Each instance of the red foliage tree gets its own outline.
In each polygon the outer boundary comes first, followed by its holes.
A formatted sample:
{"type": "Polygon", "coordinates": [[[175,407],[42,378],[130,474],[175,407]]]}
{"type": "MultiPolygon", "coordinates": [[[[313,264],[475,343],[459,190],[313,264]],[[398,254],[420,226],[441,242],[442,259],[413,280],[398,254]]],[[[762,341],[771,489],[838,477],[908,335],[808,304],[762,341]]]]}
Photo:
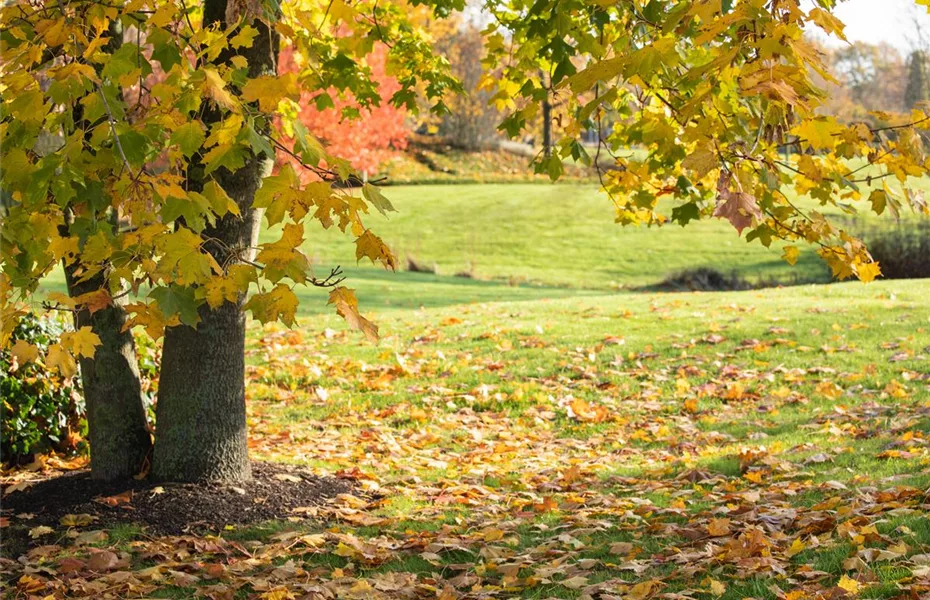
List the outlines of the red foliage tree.
{"type": "MultiPolygon", "coordinates": [[[[385,99],[379,107],[361,108],[353,97],[339,98],[335,90],[328,90],[335,106],[319,110],[314,100],[315,95],[305,92],[301,96],[299,118],[309,131],[319,138],[332,155],[348,160],[359,172],[374,174],[383,163],[393,157],[398,150],[402,150],[407,146],[408,132],[405,126],[407,111],[390,105],[386,100],[401,88],[396,79],[386,73],[387,48],[379,44],[368,58],[368,64],[372,71],[372,80],[379,84],[378,90],[381,98],[385,99]],[[343,119],[343,108],[360,108],[360,116],[352,119],[343,119]]],[[[288,48],[280,52],[279,71],[283,73],[297,71],[292,50],[288,48]]],[[[283,160],[294,160],[285,155],[283,160]]]]}

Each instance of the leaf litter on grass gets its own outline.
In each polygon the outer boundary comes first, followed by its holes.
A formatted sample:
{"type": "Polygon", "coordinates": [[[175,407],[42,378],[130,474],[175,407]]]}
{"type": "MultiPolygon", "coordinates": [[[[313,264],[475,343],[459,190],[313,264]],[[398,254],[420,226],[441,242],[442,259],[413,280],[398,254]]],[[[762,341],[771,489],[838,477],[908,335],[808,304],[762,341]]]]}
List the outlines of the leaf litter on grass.
{"type": "Polygon", "coordinates": [[[61,525],[37,536],[37,545],[17,560],[3,559],[6,588],[21,597],[396,598],[579,598],[596,600],[930,598],[930,398],[924,328],[917,322],[908,326],[920,335],[873,342],[867,323],[839,325],[833,312],[804,313],[817,322],[816,333],[742,305],[703,305],[698,328],[644,339],[635,334],[636,319],[674,322],[690,302],[663,298],[618,317],[628,325],[623,337],[600,329],[603,305],[580,307],[562,319],[592,323],[580,335],[558,335],[516,311],[502,321],[500,306],[477,306],[449,313],[422,313],[397,326],[384,349],[360,356],[345,352],[346,333],[269,329],[259,332],[249,354],[250,446],[256,458],[297,464],[356,483],[355,490],[262,527],[222,529],[204,536],[92,535],[94,523],[61,525]],[[909,351],[909,359],[878,364],[876,357],[909,351]],[[758,324],[748,333],[734,323],[745,317],[758,324]]]}

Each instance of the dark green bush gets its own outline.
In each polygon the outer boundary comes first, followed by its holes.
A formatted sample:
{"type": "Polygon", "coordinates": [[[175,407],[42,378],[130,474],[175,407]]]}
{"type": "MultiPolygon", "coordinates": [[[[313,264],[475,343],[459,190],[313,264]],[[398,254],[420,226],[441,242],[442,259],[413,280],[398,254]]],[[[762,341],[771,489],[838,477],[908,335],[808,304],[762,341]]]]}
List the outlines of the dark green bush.
{"type": "Polygon", "coordinates": [[[899,224],[873,227],[867,230],[863,237],[873,258],[879,262],[883,277],[890,279],[910,279],[930,277],[930,221],[925,219],[918,222],[910,221],[903,221],[899,224]]]}
{"type": "MultiPolygon", "coordinates": [[[[32,455],[54,449],[69,449],[84,425],[84,404],[77,377],[63,378],[57,373],[46,370],[40,360],[20,365],[9,351],[0,351],[0,397],[3,401],[0,417],[0,459],[6,462],[17,462],[29,459],[32,455]]],[[[30,314],[24,317],[12,334],[12,341],[24,340],[38,347],[42,356],[49,345],[57,342],[63,328],[59,322],[30,314]]]]}

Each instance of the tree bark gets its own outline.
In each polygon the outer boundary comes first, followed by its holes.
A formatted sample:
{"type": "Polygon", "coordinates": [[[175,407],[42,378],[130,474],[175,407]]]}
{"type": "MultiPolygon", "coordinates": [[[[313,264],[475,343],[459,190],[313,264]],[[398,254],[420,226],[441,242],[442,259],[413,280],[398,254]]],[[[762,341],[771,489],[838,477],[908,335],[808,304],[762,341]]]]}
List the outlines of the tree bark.
{"type": "MultiPolygon", "coordinates": [[[[245,317],[241,310],[244,297],[235,302],[227,302],[215,310],[204,305],[199,312],[201,320],[197,327],[179,326],[166,329],[156,412],[156,442],[152,472],[157,479],[175,481],[244,481],[250,478],[247,442],[244,359],[245,317]]],[[[218,221],[215,227],[206,229],[203,235],[222,241],[223,245],[211,244],[207,246],[222,265],[231,247],[246,251],[257,243],[261,214],[250,206],[263,177],[270,173],[272,160],[256,156],[248,165],[234,173],[220,173],[216,179],[240,207],[241,218],[230,214],[218,221]]]]}
{"type": "Polygon", "coordinates": [[[244,344],[245,320],[239,305],[227,302],[217,310],[201,310],[202,321],[196,329],[186,326],[173,327],[166,331],[157,408],[157,434],[152,474],[157,480],[180,481],[244,481],[251,477],[247,445],[244,373],[244,344]]]}
{"type": "Polygon", "coordinates": [[[542,105],[543,133],[543,147],[544,155],[547,157],[551,156],[552,152],[553,142],[552,140],[551,105],[549,101],[545,100],[542,105]]]}
{"type": "MultiPolygon", "coordinates": [[[[122,330],[127,320],[125,311],[118,299],[113,305],[91,313],[86,309],[75,313],[75,328],[90,326],[101,341],[92,359],[82,358],[79,364],[85,400],[90,442],[91,476],[95,479],[106,481],[130,478],[141,471],[151,449],[151,437],[148,431],[134,342],[131,332],[122,330]]],[[[104,287],[103,276],[97,276],[85,282],[78,282],[75,274],[76,264],[65,268],[69,294],[73,297],[104,287]]]]}
{"type": "MultiPolygon", "coordinates": [[[[166,330],[158,396],[156,440],[152,473],[156,479],[187,482],[214,481],[239,482],[251,477],[247,444],[244,359],[245,318],[241,310],[244,300],[242,296],[237,302],[227,302],[215,310],[204,305],[199,312],[201,320],[196,328],[182,325],[166,330]]],[[[253,156],[244,167],[233,173],[220,167],[213,177],[238,205],[241,216],[228,214],[204,231],[205,247],[221,265],[229,265],[238,255],[247,257],[256,244],[261,216],[252,206],[255,194],[265,177],[271,172],[274,158],[262,154],[253,156]]],[[[237,52],[248,60],[250,77],[275,74],[279,37],[258,19],[251,23],[259,32],[251,48],[237,52]]],[[[207,0],[204,5],[204,24],[226,23],[226,0],[207,0]]],[[[194,164],[189,171],[189,189],[201,189],[205,182],[201,166],[194,164]]],[[[223,116],[214,108],[204,111],[204,120],[208,125],[218,122],[223,116]]],[[[229,61],[234,55],[228,52],[218,58],[219,63],[229,61]]]]}

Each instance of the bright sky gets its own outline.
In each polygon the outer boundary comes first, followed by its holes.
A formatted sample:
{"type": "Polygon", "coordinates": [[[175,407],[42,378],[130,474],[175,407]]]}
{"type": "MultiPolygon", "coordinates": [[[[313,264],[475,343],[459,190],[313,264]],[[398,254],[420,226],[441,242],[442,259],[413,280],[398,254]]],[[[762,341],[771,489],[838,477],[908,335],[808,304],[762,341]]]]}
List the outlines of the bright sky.
{"type": "MultiPolygon", "coordinates": [[[[850,41],[862,41],[876,44],[884,41],[893,45],[904,53],[911,49],[917,36],[916,32],[915,19],[919,22],[924,31],[925,36],[930,40],[930,15],[925,7],[917,6],[914,0],[849,0],[838,3],[835,13],[846,25],[845,34],[850,41]]],[[[843,43],[834,38],[833,44],[843,43]]]]}

